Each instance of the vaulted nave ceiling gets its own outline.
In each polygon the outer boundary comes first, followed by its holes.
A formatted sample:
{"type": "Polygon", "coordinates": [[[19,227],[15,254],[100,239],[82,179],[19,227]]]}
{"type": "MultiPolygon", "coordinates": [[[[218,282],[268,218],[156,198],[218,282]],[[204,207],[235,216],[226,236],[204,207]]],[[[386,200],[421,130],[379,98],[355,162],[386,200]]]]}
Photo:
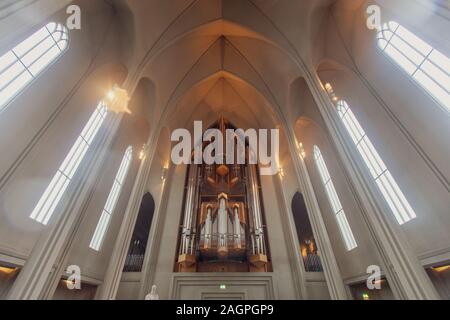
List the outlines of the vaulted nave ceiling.
{"type": "Polygon", "coordinates": [[[311,56],[324,51],[324,37],[316,36],[326,29],[330,8],[336,0],[299,1],[283,0],[210,0],[147,1],[115,0],[114,4],[121,18],[123,58],[126,62],[131,82],[137,82],[143,78],[151,82],[154,92],[151,118],[153,122],[162,122],[173,127],[191,127],[194,120],[214,121],[219,114],[232,118],[237,125],[245,127],[273,127],[283,123],[290,114],[289,106],[290,88],[300,78],[304,77],[302,61],[311,61],[311,56]]]}

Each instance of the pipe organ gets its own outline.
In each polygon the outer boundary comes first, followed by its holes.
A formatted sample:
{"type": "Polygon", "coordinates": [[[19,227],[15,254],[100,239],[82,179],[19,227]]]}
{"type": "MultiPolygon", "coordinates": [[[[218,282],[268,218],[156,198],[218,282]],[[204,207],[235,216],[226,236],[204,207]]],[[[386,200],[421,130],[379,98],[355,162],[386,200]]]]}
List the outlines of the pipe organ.
{"type": "MultiPolygon", "coordinates": [[[[181,222],[177,258],[175,271],[180,272],[267,272],[271,271],[270,256],[267,243],[267,231],[265,225],[264,212],[261,197],[261,190],[257,165],[245,164],[189,165],[186,182],[183,211],[181,222]]],[[[222,118],[215,126],[224,131],[232,126],[222,118]]],[[[246,150],[248,160],[248,146],[246,150]]],[[[233,148],[236,153],[238,148],[233,148]]]]}

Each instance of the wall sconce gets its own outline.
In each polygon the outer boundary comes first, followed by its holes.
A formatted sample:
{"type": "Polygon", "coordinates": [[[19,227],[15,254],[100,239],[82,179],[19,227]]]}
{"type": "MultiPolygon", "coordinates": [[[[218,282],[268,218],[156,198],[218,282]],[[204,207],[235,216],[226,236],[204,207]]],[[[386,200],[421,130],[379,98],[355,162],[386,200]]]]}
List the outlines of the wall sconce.
{"type": "Polygon", "coordinates": [[[0,274],[10,275],[14,273],[19,270],[17,268],[1,267],[0,268],[0,274]]]}
{"type": "Polygon", "coordinates": [[[434,271],[439,272],[437,273],[448,271],[446,270],[450,270],[450,265],[445,265],[447,266],[435,267],[430,268],[434,271]]]}
{"type": "Polygon", "coordinates": [[[108,109],[109,110],[116,113],[122,113],[131,114],[131,112],[128,108],[128,106],[130,99],[127,91],[115,85],[112,89],[107,92],[104,102],[108,109]]]}
{"type": "Polygon", "coordinates": [[[299,148],[299,152],[301,157],[304,159],[306,158],[306,152],[304,148],[303,143],[300,142],[298,146],[299,148]]]}
{"type": "Polygon", "coordinates": [[[279,173],[278,171],[280,178],[284,178],[285,177],[285,173],[283,168],[281,167],[279,167],[279,173]]]}
{"type": "Polygon", "coordinates": [[[145,143],[142,147],[142,148],[139,154],[139,160],[141,160],[141,161],[145,159],[148,151],[148,145],[146,144],[145,143]]]}
{"type": "Polygon", "coordinates": [[[330,83],[326,83],[324,87],[328,94],[332,100],[333,102],[337,102],[339,99],[335,93],[333,88],[331,84],[330,83]]]}
{"type": "Polygon", "coordinates": [[[162,170],[161,175],[161,180],[164,181],[167,179],[168,169],[169,171],[168,167],[164,167],[162,170]]]}

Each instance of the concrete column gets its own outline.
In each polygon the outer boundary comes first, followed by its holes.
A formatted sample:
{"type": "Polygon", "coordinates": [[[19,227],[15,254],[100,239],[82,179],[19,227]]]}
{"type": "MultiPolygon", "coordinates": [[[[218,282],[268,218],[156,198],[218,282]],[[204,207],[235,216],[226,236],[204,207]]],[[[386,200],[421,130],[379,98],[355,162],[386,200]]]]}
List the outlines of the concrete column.
{"type": "Polygon", "coordinates": [[[103,284],[97,289],[96,299],[105,300],[110,300],[115,299],[120,282],[124,265],[133,233],[143,196],[145,193],[151,166],[156,150],[157,138],[156,134],[160,132],[154,129],[148,141],[149,149],[148,154],[142,162],[138,172],[137,176],[130,198],[116,241],[109,264],[108,268],[105,275],[103,284]]]}
{"type": "Polygon", "coordinates": [[[342,164],[351,181],[355,193],[361,205],[360,209],[374,243],[378,250],[378,254],[385,270],[390,285],[397,297],[401,299],[439,299],[439,295],[427,275],[417,256],[407,242],[399,226],[394,220],[389,218],[392,215],[388,206],[370,176],[367,168],[353,143],[350,139],[334,107],[322,86],[320,80],[314,70],[303,65],[305,72],[305,78],[323,118],[342,164]]]}
{"type": "Polygon", "coordinates": [[[305,202],[317,245],[323,267],[331,298],[335,300],[344,300],[348,299],[347,293],[331,244],[328,234],[314,190],[305,164],[298,152],[298,143],[295,137],[294,129],[289,123],[286,134],[292,156],[293,164],[297,175],[297,179],[303,193],[305,202]]]}

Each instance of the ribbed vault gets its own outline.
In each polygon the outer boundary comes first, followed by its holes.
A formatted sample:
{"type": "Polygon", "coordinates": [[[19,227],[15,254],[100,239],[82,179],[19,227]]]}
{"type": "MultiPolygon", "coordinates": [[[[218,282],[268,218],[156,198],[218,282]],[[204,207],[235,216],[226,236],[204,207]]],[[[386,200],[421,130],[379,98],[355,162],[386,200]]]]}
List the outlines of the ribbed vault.
{"type": "Polygon", "coordinates": [[[115,5],[121,16],[121,21],[125,35],[133,49],[132,59],[129,53],[130,82],[134,83],[143,78],[149,78],[155,86],[156,98],[154,104],[150,106],[154,121],[169,127],[191,127],[194,120],[203,120],[209,123],[222,114],[241,127],[273,127],[284,124],[289,111],[290,85],[303,76],[302,59],[309,59],[310,54],[318,49],[311,50],[315,34],[323,30],[331,0],[306,1],[295,2],[284,0],[275,1],[223,0],[146,1],[116,0],[115,5]]]}

